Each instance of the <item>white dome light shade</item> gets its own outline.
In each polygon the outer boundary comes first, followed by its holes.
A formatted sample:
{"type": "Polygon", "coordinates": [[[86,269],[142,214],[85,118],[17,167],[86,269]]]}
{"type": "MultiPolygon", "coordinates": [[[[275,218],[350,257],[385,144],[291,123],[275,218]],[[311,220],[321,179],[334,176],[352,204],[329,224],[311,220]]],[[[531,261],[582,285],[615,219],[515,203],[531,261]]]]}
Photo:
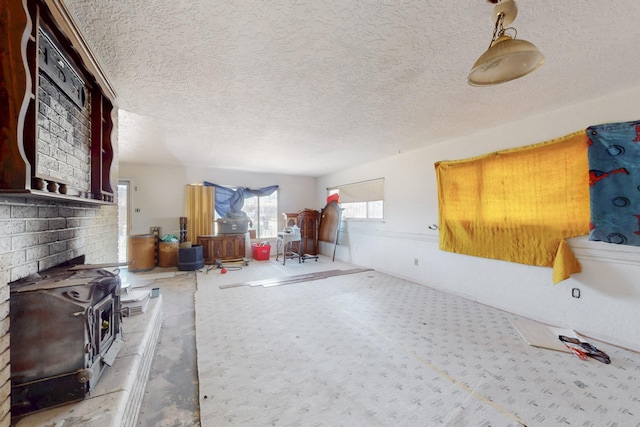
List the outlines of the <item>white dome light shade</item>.
{"type": "Polygon", "coordinates": [[[540,67],[544,62],[544,55],[531,43],[524,40],[514,39],[507,35],[503,35],[495,41],[491,47],[479,57],[473,66],[468,76],[468,83],[474,86],[485,86],[498,84],[522,77],[530,73],[540,67]]]}
{"type": "Polygon", "coordinates": [[[539,68],[544,62],[544,57],[537,47],[528,41],[517,39],[507,34],[507,30],[517,33],[516,29],[511,27],[503,27],[512,23],[517,15],[517,7],[514,0],[498,0],[491,3],[497,3],[493,10],[492,17],[495,23],[492,40],[487,51],[483,53],[473,66],[468,76],[468,84],[475,86],[488,86],[507,82],[524,76],[539,68]]]}

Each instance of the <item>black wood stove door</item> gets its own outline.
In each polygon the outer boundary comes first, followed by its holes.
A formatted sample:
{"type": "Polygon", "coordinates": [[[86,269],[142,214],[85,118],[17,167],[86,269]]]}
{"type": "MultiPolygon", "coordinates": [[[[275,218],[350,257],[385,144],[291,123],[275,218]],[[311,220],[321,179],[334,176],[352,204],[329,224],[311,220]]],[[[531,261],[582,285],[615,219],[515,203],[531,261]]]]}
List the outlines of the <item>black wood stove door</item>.
{"type": "Polygon", "coordinates": [[[21,281],[10,284],[11,293],[10,297],[11,345],[12,417],[22,415],[66,403],[84,399],[90,392],[106,367],[112,363],[115,355],[111,348],[117,353],[122,335],[120,324],[121,309],[120,302],[120,277],[116,274],[96,269],[91,271],[73,272],[66,270],[47,272],[42,280],[21,281]]]}

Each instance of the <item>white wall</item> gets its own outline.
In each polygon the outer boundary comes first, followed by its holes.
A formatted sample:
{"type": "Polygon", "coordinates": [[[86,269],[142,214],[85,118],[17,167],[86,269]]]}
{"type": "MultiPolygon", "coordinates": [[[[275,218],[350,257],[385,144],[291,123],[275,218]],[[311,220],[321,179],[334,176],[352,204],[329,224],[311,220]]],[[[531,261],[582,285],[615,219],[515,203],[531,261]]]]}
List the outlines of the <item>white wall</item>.
{"type": "Polygon", "coordinates": [[[586,237],[574,238],[570,242],[583,267],[583,272],[556,285],[552,285],[552,272],[550,268],[535,267],[439,251],[437,232],[428,227],[439,222],[434,162],[442,160],[462,159],[503,149],[537,143],[562,136],[600,123],[636,120],[640,118],[640,89],[616,94],[442,143],[436,146],[406,153],[318,178],[318,204],[323,204],[327,187],[381,177],[385,177],[385,205],[384,220],[373,222],[351,220],[344,223],[337,258],[402,277],[557,326],[572,328],[582,334],[640,351],[640,262],[640,248],[587,241],[586,237]],[[571,288],[581,289],[581,299],[571,297],[571,288]]]}
{"type": "Polygon", "coordinates": [[[132,228],[130,234],[148,234],[150,226],[161,226],[163,234],[172,234],[179,235],[179,217],[185,216],[185,197],[187,185],[206,181],[225,186],[245,186],[251,188],[258,188],[273,185],[280,185],[278,205],[279,213],[288,212],[296,212],[305,208],[318,209],[322,208],[317,203],[315,178],[284,175],[254,173],[221,169],[213,169],[194,167],[162,166],[126,163],[120,163],[119,168],[120,179],[130,179],[132,183],[132,228]]]}

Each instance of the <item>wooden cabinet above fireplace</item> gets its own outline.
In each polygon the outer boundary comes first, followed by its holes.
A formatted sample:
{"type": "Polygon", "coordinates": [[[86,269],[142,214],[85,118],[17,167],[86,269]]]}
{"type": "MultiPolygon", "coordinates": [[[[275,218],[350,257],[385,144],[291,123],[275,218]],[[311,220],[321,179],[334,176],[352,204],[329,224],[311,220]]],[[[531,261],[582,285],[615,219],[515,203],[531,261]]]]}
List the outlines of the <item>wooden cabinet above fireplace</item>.
{"type": "Polygon", "coordinates": [[[73,23],[60,0],[18,0],[1,3],[0,8],[0,37],[7,41],[6,47],[0,50],[0,165],[0,195],[17,195],[23,197],[39,197],[95,203],[115,203],[111,179],[111,172],[114,159],[112,142],[115,93],[73,23]]]}

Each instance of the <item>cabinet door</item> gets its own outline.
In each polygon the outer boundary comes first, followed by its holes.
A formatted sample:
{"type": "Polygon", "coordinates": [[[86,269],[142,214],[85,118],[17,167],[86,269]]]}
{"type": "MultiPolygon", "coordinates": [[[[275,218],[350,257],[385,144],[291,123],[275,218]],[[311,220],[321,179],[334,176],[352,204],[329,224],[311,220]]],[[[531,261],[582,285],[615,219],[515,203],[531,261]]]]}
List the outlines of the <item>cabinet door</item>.
{"type": "Polygon", "coordinates": [[[246,235],[230,235],[228,236],[224,236],[220,243],[221,259],[225,260],[234,259],[239,259],[245,257],[245,247],[246,249],[245,241],[246,235]]]}
{"type": "Polygon", "coordinates": [[[209,243],[211,248],[210,252],[213,256],[214,260],[218,259],[219,260],[224,259],[224,250],[223,239],[217,238],[216,239],[212,239],[209,243]]]}
{"type": "Polygon", "coordinates": [[[236,240],[237,244],[236,253],[236,258],[244,258],[246,255],[246,235],[239,235],[236,240]]]}
{"type": "Polygon", "coordinates": [[[225,237],[222,241],[222,259],[231,259],[235,257],[236,247],[235,249],[236,244],[236,240],[235,237],[225,237]]]}
{"type": "Polygon", "coordinates": [[[319,215],[318,211],[308,210],[304,210],[298,216],[298,226],[301,230],[300,253],[302,255],[306,254],[313,255],[317,254],[317,227],[319,215]]]}

